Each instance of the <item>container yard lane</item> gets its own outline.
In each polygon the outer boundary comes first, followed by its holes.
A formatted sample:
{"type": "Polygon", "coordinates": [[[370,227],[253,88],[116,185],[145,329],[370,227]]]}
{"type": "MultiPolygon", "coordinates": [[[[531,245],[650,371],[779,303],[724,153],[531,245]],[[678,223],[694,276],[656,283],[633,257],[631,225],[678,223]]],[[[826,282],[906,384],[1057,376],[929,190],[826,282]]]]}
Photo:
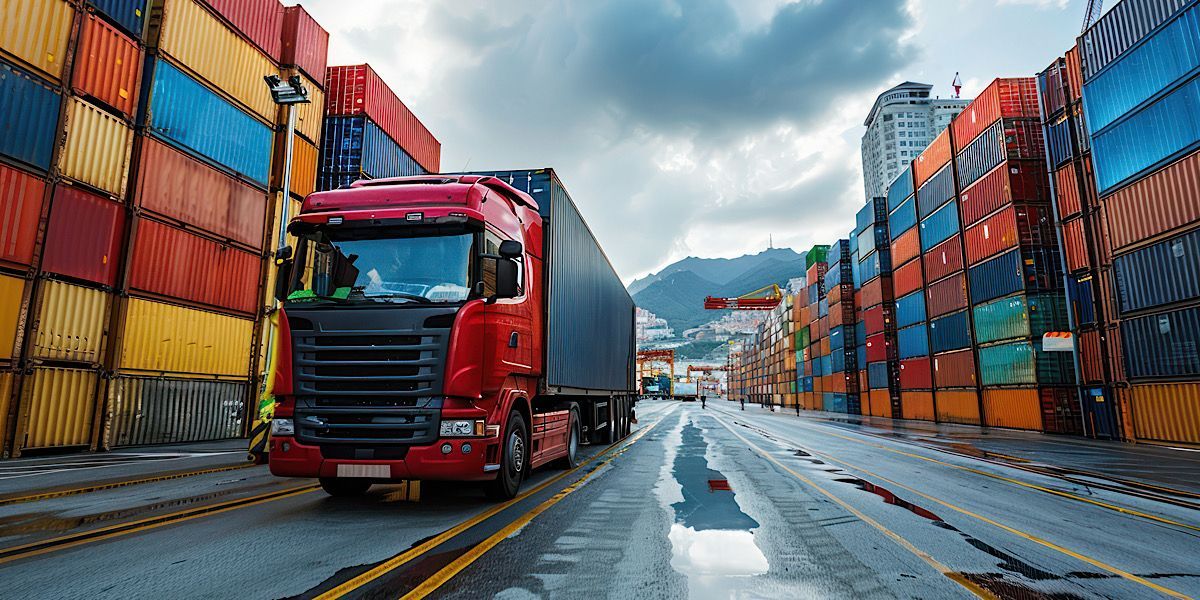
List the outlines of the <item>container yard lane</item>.
{"type": "MultiPolygon", "coordinates": [[[[1191,598],[1200,596],[1200,505],[1193,481],[1200,462],[1185,452],[1146,450],[1157,461],[1136,474],[1137,450],[1130,449],[1115,475],[1072,468],[1075,451],[1055,439],[1022,441],[1022,449],[1005,453],[1003,433],[990,440],[928,429],[911,431],[822,413],[793,414],[727,402],[687,403],[642,400],[633,434],[610,447],[589,446],[575,470],[541,469],[533,474],[513,501],[494,503],[470,486],[425,485],[415,503],[404,486],[377,486],[363,499],[328,498],[311,480],[274,478],[262,467],[245,467],[213,445],[182,452],[131,452],[116,459],[102,485],[80,486],[70,469],[49,469],[51,458],[13,462],[12,474],[55,472],[7,480],[0,501],[0,596],[19,598],[782,598],[1191,598]],[[1057,464],[1015,455],[1041,450],[1058,458],[1057,464]]],[[[63,466],[95,467],[87,462],[62,460],[63,466]]]]}

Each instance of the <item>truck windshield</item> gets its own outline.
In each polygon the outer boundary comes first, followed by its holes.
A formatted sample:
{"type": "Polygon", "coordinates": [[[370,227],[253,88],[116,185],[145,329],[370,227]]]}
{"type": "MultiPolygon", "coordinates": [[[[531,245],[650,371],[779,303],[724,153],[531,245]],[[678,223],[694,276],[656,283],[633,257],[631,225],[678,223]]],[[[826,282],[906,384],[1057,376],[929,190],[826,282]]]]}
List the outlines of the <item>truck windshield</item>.
{"type": "Polygon", "coordinates": [[[471,293],[471,267],[476,235],[468,232],[449,235],[399,236],[391,232],[345,230],[321,230],[301,235],[296,263],[307,265],[288,297],[289,302],[335,301],[349,303],[428,303],[465,301],[471,293]]]}

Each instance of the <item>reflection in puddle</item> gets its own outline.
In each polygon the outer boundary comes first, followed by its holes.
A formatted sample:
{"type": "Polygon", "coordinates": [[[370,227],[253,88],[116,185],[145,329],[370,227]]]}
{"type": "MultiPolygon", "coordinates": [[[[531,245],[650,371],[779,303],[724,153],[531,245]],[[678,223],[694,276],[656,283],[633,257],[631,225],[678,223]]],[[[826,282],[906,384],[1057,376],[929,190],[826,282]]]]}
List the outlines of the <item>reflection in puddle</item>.
{"type": "Polygon", "coordinates": [[[671,565],[679,572],[690,577],[710,578],[736,576],[748,576],[766,573],[769,565],[764,555],[754,542],[754,534],[749,531],[723,530],[705,530],[699,531],[676,523],[672,525],[669,536],[673,551],[671,565]]]}

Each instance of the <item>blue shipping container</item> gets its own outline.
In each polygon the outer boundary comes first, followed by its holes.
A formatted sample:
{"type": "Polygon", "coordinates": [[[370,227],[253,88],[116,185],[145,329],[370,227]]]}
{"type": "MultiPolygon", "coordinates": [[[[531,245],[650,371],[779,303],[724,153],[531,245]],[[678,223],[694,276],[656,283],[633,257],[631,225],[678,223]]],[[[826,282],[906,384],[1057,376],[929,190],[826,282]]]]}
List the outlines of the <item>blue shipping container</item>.
{"type": "Polygon", "coordinates": [[[139,39],[143,36],[143,25],[146,12],[146,0],[87,0],[88,4],[92,5],[101,13],[117,24],[129,34],[139,39]]]}
{"type": "Polygon", "coordinates": [[[1052,166],[1057,168],[1071,159],[1073,154],[1071,139],[1071,121],[1064,117],[1060,122],[1045,127],[1045,141],[1052,166]]]}
{"type": "Polygon", "coordinates": [[[823,395],[823,410],[829,412],[847,413],[848,409],[847,394],[841,394],[825,392],[823,395]]]}
{"type": "Polygon", "coordinates": [[[52,159],[62,98],[60,93],[44,81],[8,63],[0,62],[0,133],[0,153],[43,171],[48,171],[52,159]]]}
{"type": "Polygon", "coordinates": [[[907,198],[913,195],[913,182],[911,172],[911,165],[903,170],[894,181],[889,184],[887,195],[888,212],[894,211],[896,207],[907,198]]]}
{"type": "Polygon", "coordinates": [[[858,289],[861,287],[862,279],[862,274],[861,272],[859,254],[857,250],[851,255],[851,260],[852,282],[854,289],[858,289]]]}
{"type": "Polygon", "coordinates": [[[897,340],[899,356],[901,359],[905,359],[929,355],[929,349],[927,327],[923,324],[919,324],[907,328],[899,329],[897,333],[897,340]]]}
{"type": "Polygon", "coordinates": [[[821,367],[822,374],[826,376],[832,374],[832,358],[829,354],[824,356],[820,357],[821,367]]]}
{"type": "Polygon", "coordinates": [[[919,290],[896,300],[896,321],[897,327],[906,327],[926,320],[926,305],[924,292],[919,290]]]}
{"type": "Polygon", "coordinates": [[[1060,289],[1061,281],[1061,268],[1056,248],[1017,248],[969,268],[968,274],[972,305],[978,304],[1023,290],[1032,293],[1060,289]]]}
{"type": "Polygon", "coordinates": [[[922,252],[927,251],[943,241],[948,239],[959,232],[959,221],[957,209],[957,201],[952,201],[920,223],[920,237],[922,252]]]}
{"type": "Polygon", "coordinates": [[[1192,377],[1200,376],[1200,306],[1186,309],[1124,320],[1120,323],[1127,373],[1130,379],[1192,377]]]}
{"type": "Polygon", "coordinates": [[[846,344],[846,332],[847,326],[840,325],[835,327],[830,327],[829,337],[831,350],[835,350],[844,348],[846,344]]]}
{"type": "Polygon", "coordinates": [[[848,363],[847,358],[853,359],[853,355],[849,352],[841,348],[831,350],[831,369],[834,374],[840,374],[845,372],[848,363]]]}
{"type": "Polygon", "coordinates": [[[375,123],[363,116],[349,117],[329,117],[325,119],[321,159],[319,189],[337,189],[323,186],[345,181],[347,177],[360,178],[379,178],[423,175],[428,173],[404,149],[382,131],[375,123]]]}
{"type": "Polygon", "coordinates": [[[1116,60],[1084,86],[1084,100],[1085,118],[1092,131],[1100,131],[1149,99],[1191,73],[1200,67],[1200,6],[1193,6],[1116,60]]]}
{"type": "Polygon", "coordinates": [[[866,325],[864,321],[858,321],[855,325],[855,346],[861,347],[865,345],[866,341],[866,325]]]}
{"type": "Polygon", "coordinates": [[[888,362],[874,362],[867,365],[868,377],[868,387],[871,389],[887,389],[893,377],[888,362]]]}
{"type": "Polygon", "coordinates": [[[1100,195],[1104,196],[1118,186],[1163,163],[1190,150],[1200,142],[1200,78],[1194,78],[1175,90],[1092,137],[1093,161],[1100,195]]]}
{"type": "Polygon", "coordinates": [[[1174,303],[1190,301],[1200,298],[1200,229],[1150,246],[1132,253],[1115,258],[1113,262],[1117,288],[1117,296],[1121,312],[1126,313],[1174,303]]]}
{"type": "Polygon", "coordinates": [[[889,211],[887,207],[887,199],[882,197],[871,198],[856,214],[856,224],[855,233],[859,233],[863,231],[871,225],[876,224],[886,223],[887,215],[889,211]]]}
{"type": "Polygon", "coordinates": [[[858,251],[861,256],[865,256],[878,249],[888,246],[888,233],[886,224],[881,224],[877,225],[871,225],[866,229],[862,230],[857,237],[858,251]]]}
{"type": "Polygon", "coordinates": [[[880,275],[891,272],[891,254],[889,250],[879,250],[864,259],[860,260],[860,282],[868,282],[880,275]]]}
{"type": "Polygon", "coordinates": [[[1006,147],[1004,131],[1004,120],[1000,119],[962,150],[955,160],[957,166],[960,188],[965,189],[977,180],[997,166],[1006,159],[1006,147]]]}
{"type": "Polygon", "coordinates": [[[865,370],[867,365],[866,360],[866,350],[865,345],[860,345],[856,350],[856,361],[858,370],[865,370]]]}
{"type": "Polygon", "coordinates": [[[934,354],[969,347],[972,341],[967,310],[931,320],[929,326],[930,349],[934,354]]]}
{"type": "Polygon", "coordinates": [[[268,185],[272,153],[273,133],[271,128],[228,102],[166,61],[156,60],[154,68],[154,78],[149,109],[149,129],[155,136],[229,170],[242,175],[264,187],[268,185]]]}
{"type": "Polygon", "coordinates": [[[1089,275],[1079,279],[1073,277],[1069,279],[1067,292],[1070,309],[1074,316],[1074,321],[1077,326],[1096,324],[1095,301],[1093,294],[1093,280],[1089,275]]]}
{"type": "Polygon", "coordinates": [[[954,171],[949,162],[920,187],[916,193],[917,206],[919,217],[923,219],[929,215],[955,195],[954,171]]]}
{"type": "Polygon", "coordinates": [[[889,235],[890,239],[894,240],[917,224],[917,212],[914,199],[909,199],[901,204],[897,209],[893,211],[889,217],[889,235]]]}
{"type": "Polygon", "coordinates": [[[1165,22],[1180,9],[1195,0],[1124,0],[1117,3],[1090,28],[1085,32],[1079,47],[1085,58],[1082,62],[1085,81],[1089,81],[1109,64],[1118,58],[1161,24],[1165,22]]]}

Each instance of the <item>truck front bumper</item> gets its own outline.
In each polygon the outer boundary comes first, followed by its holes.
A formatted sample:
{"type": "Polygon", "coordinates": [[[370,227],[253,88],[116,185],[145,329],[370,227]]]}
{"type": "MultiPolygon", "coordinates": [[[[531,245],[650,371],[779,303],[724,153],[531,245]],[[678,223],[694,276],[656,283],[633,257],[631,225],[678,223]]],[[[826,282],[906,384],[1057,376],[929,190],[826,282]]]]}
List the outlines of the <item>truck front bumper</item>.
{"type": "Polygon", "coordinates": [[[338,465],[385,465],[389,467],[390,479],[405,480],[487,481],[495,479],[497,471],[494,464],[489,467],[486,459],[498,456],[499,438],[445,438],[428,445],[409,447],[403,459],[391,460],[357,460],[325,458],[318,446],[301,444],[293,437],[272,437],[269,458],[270,471],[273,475],[285,477],[327,478],[338,477],[338,465]],[[463,453],[464,444],[470,444],[470,452],[463,453]],[[443,453],[443,445],[450,445],[449,453],[443,453]]]}

